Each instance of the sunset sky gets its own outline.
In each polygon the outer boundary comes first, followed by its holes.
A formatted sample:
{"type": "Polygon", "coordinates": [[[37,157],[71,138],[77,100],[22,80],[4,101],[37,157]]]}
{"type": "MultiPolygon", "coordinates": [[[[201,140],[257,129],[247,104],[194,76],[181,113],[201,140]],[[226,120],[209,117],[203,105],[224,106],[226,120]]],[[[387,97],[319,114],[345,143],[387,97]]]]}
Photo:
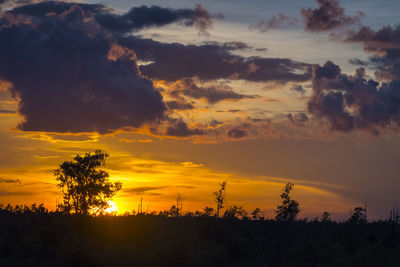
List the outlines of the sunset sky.
{"type": "Polygon", "coordinates": [[[168,209],[174,203],[178,192],[184,196],[183,208],[185,212],[215,205],[212,193],[217,190],[220,182],[227,181],[227,205],[239,205],[250,211],[259,206],[269,218],[279,201],[280,190],[287,181],[295,184],[294,198],[300,201],[301,217],[314,217],[327,210],[337,219],[347,218],[350,209],[363,204],[367,195],[369,216],[376,219],[387,217],[390,209],[399,204],[400,108],[400,29],[398,15],[400,0],[341,0],[280,0],[177,0],[147,1],[123,0],[69,2],[46,2],[31,0],[0,0],[0,203],[24,204],[41,203],[52,210],[61,197],[53,172],[64,160],[71,160],[76,155],[100,149],[110,154],[106,167],[113,181],[121,181],[123,188],[114,199],[120,213],[136,209],[142,196],[144,210],[168,209]]]}

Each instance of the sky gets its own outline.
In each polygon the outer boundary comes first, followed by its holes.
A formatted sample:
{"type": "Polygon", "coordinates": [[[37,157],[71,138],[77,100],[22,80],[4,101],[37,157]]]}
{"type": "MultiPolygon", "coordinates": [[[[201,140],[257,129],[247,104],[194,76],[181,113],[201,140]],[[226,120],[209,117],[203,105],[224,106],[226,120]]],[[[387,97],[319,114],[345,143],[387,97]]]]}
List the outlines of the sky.
{"type": "Polygon", "coordinates": [[[113,199],[120,213],[136,209],[142,197],[143,208],[149,211],[167,209],[174,204],[178,193],[183,195],[183,211],[192,211],[215,205],[213,193],[222,181],[227,181],[226,206],[239,205],[250,211],[258,206],[267,217],[272,217],[284,183],[295,183],[293,197],[300,202],[301,216],[311,218],[328,211],[337,219],[347,219],[350,209],[364,204],[367,198],[369,216],[374,219],[387,218],[390,209],[399,204],[398,192],[400,187],[398,157],[400,153],[399,134],[400,112],[400,30],[397,11],[400,7],[399,1],[302,0],[298,1],[237,0],[199,1],[174,0],[150,1],[119,0],[105,1],[56,2],[0,0],[0,203],[22,204],[43,203],[52,210],[62,198],[53,172],[62,162],[98,149],[110,153],[106,167],[112,181],[122,181],[122,189],[113,199]]]}

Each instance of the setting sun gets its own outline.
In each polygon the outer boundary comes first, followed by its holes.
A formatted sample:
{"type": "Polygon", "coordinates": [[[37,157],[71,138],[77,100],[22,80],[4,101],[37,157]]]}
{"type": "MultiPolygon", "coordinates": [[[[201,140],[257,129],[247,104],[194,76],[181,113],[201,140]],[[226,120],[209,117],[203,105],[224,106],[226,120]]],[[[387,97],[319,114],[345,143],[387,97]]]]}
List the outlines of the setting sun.
{"type": "Polygon", "coordinates": [[[105,208],[105,213],[108,214],[114,214],[118,213],[118,208],[115,202],[110,200],[109,202],[108,200],[108,204],[109,206],[106,210],[105,208]]]}

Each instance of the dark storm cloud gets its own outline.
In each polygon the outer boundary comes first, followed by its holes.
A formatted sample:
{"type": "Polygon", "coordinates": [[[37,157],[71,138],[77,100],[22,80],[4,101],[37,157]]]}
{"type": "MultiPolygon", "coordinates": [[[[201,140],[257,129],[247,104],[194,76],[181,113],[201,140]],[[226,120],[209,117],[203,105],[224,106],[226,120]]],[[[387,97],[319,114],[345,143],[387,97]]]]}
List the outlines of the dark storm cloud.
{"type": "Polygon", "coordinates": [[[364,15],[361,11],[355,16],[350,16],[346,15],[343,7],[341,7],[339,1],[335,0],[315,0],[318,4],[318,8],[312,9],[302,9],[301,12],[305,26],[305,31],[315,32],[319,32],[328,31],[353,25],[360,24],[360,20],[364,15]]]}
{"type": "Polygon", "coordinates": [[[257,23],[253,24],[252,23],[249,27],[250,30],[256,30],[260,32],[266,32],[272,29],[279,29],[284,28],[291,27],[295,26],[298,22],[298,19],[289,17],[283,14],[284,13],[280,13],[276,16],[272,16],[268,21],[261,21],[257,23]]]}
{"type": "MultiPolygon", "coordinates": [[[[55,10],[61,14],[41,16],[44,12],[42,4],[58,6],[60,4],[51,2],[38,4],[42,13],[33,12],[35,5],[31,5],[32,10],[23,14],[33,13],[36,17],[32,23],[29,16],[14,15],[14,21],[20,21],[1,28],[0,29],[0,79],[13,83],[12,94],[20,98],[19,111],[24,117],[24,121],[19,125],[19,129],[31,131],[74,132],[96,131],[104,133],[125,127],[139,127],[145,123],[154,121],[162,116],[165,108],[160,94],[153,86],[153,82],[143,76],[137,66],[134,53],[128,49],[116,45],[110,35],[101,30],[79,5],[72,5],[68,10],[63,4],[61,10],[55,10]]],[[[21,7],[14,13],[21,13],[21,7]]]]}
{"type": "Polygon", "coordinates": [[[364,69],[360,68],[357,70],[355,75],[350,75],[342,74],[340,67],[330,62],[326,62],[324,66],[315,65],[313,68],[313,94],[310,99],[308,105],[308,111],[316,117],[321,119],[325,119],[330,123],[332,130],[347,132],[357,129],[362,129],[367,130],[374,134],[379,134],[379,129],[387,127],[391,125],[397,127],[400,125],[400,81],[396,81],[381,84],[371,79],[366,79],[364,69]]]}
{"type": "Polygon", "coordinates": [[[184,78],[178,86],[179,88],[171,92],[172,96],[176,95],[177,96],[181,94],[190,97],[197,99],[206,99],[208,103],[213,104],[225,100],[239,100],[247,98],[255,98],[258,96],[249,95],[245,95],[234,92],[231,87],[226,84],[222,83],[215,83],[208,85],[202,86],[199,81],[192,79],[184,78]]]}
{"type": "Polygon", "coordinates": [[[276,58],[244,57],[232,54],[230,51],[217,44],[193,45],[185,45],[177,43],[168,44],[159,42],[149,39],[143,39],[132,36],[130,37],[121,37],[119,41],[121,45],[133,49],[140,60],[149,61],[149,64],[140,66],[141,71],[149,77],[160,80],[175,81],[187,77],[197,77],[202,80],[231,79],[239,79],[257,82],[272,81],[286,82],[291,81],[308,81],[311,77],[311,65],[284,58],[276,58]]]}
{"type": "Polygon", "coordinates": [[[360,42],[364,44],[364,51],[372,55],[369,61],[365,62],[354,61],[360,65],[370,65],[376,69],[376,75],[378,79],[387,80],[400,80],[400,26],[385,26],[376,31],[368,27],[362,27],[357,31],[350,31],[344,35],[338,37],[347,42],[360,42]]]}

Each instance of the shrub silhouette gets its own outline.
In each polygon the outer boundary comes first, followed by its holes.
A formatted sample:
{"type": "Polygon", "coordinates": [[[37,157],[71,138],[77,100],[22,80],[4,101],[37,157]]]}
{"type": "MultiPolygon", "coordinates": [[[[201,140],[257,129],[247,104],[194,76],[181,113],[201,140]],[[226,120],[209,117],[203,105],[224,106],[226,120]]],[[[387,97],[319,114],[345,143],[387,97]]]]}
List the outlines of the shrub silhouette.
{"type": "Polygon", "coordinates": [[[331,218],[330,217],[330,213],[325,211],[326,212],[323,212],[321,220],[321,222],[325,223],[332,222],[331,218]]]}
{"type": "Polygon", "coordinates": [[[290,193],[293,189],[295,185],[291,183],[287,183],[284,188],[282,193],[280,196],[282,200],[282,204],[277,206],[276,214],[275,219],[278,221],[292,221],[296,220],[296,215],[300,212],[299,207],[299,203],[296,201],[291,199],[290,197],[290,193]]]}
{"type": "Polygon", "coordinates": [[[251,213],[251,215],[253,219],[253,220],[257,220],[261,219],[261,216],[259,215],[261,211],[260,208],[255,208],[251,213]]]}
{"type": "Polygon", "coordinates": [[[87,214],[95,209],[99,214],[108,207],[108,201],[120,190],[122,186],[119,182],[113,183],[109,181],[109,173],[103,170],[98,170],[99,167],[104,167],[108,154],[103,152],[100,150],[96,150],[94,154],[86,153],[84,157],[77,155],[74,159],[74,161],[66,161],[61,164],[59,168],[54,171],[54,174],[59,182],[58,187],[62,189],[63,197],[63,203],[59,204],[58,208],[64,213],[68,214],[72,213],[77,214],[87,214]]]}

